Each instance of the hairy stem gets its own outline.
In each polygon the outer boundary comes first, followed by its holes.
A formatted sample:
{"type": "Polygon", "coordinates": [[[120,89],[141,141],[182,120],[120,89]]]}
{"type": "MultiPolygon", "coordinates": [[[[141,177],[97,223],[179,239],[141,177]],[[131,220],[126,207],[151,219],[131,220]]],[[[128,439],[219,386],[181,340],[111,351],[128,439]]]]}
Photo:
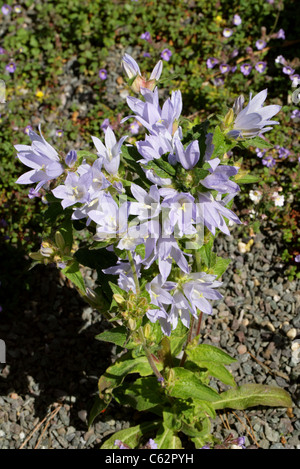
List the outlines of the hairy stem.
{"type": "Polygon", "coordinates": [[[162,383],[164,382],[164,378],[163,377],[157,368],[152,355],[147,346],[142,327],[141,326],[138,330],[139,337],[140,339],[147,358],[150,365],[154,373],[158,380],[162,383]]]}

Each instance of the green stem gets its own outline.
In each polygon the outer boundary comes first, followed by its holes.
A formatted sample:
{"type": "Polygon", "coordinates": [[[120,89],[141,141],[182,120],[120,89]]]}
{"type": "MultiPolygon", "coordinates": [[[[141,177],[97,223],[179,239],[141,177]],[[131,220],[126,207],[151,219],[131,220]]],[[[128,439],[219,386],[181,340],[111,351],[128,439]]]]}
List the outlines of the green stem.
{"type": "Polygon", "coordinates": [[[163,377],[157,368],[152,355],[150,351],[147,346],[142,327],[141,326],[138,330],[138,333],[144,350],[149,363],[154,373],[158,380],[162,383],[164,382],[164,378],[163,377]]]}
{"type": "MultiPolygon", "coordinates": [[[[191,342],[192,338],[193,329],[195,318],[192,316],[190,324],[190,327],[188,336],[187,341],[185,347],[191,342]]],[[[183,367],[187,357],[186,351],[185,349],[179,365],[181,367],[183,367]]]]}

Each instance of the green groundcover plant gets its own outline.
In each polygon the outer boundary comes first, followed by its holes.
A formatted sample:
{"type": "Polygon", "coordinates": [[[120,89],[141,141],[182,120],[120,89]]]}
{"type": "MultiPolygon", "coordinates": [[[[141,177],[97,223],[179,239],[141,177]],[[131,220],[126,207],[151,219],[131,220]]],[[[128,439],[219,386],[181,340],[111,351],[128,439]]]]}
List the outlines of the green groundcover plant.
{"type": "MultiPolygon", "coordinates": [[[[102,444],[102,449],[123,448],[179,449],[186,443],[197,448],[218,448],[222,442],[217,441],[209,429],[218,409],[245,409],[258,405],[292,407],[289,394],[281,388],[253,383],[237,386],[228,367],[236,360],[217,347],[201,343],[200,330],[202,316],[212,314],[212,301],[223,298],[218,289],[223,283],[219,280],[231,261],[216,255],[213,248],[214,240],[220,233],[226,236],[230,234],[229,227],[243,223],[232,210],[233,199],[240,192],[240,185],[255,182],[256,178],[243,170],[229,155],[233,148],[247,149],[250,145],[265,149],[267,144],[261,136],[279,122],[273,119],[280,109],[279,105],[265,105],[267,90],[251,95],[247,104],[243,95],[239,96],[225,115],[219,116],[217,126],[206,120],[193,126],[181,118],[183,103],[180,89],[174,90],[161,106],[158,86],[164,62],[159,61],[148,76],[143,76],[137,62],[126,53],[121,62],[130,87],[137,94],[126,99],[131,112],[121,122],[134,119],[145,128],[145,134],[133,144],[127,142],[127,134],[118,140],[110,126],[106,128],[103,142],[98,136],[92,136],[95,152],[68,149],[65,154],[60,153],[44,139],[41,127],[39,134],[29,128],[30,145],[16,144],[17,158],[30,169],[18,178],[17,183],[31,185],[32,198],[44,189],[47,208],[45,219],[51,234],[43,240],[39,251],[30,254],[34,262],[55,263],[72,282],[84,299],[106,317],[112,326],[96,337],[100,340],[115,344],[124,351],[99,379],[99,394],[90,415],[90,423],[114,401],[122,405],[129,405],[148,418],[141,424],[118,432],[102,444]],[[98,273],[98,286],[93,290],[86,287],[80,266],[88,266],[98,273]],[[211,385],[211,377],[226,384],[227,390],[219,393],[211,385]]],[[[243,437],[226,441],[225,447],[244,447],[243,437]]]]}

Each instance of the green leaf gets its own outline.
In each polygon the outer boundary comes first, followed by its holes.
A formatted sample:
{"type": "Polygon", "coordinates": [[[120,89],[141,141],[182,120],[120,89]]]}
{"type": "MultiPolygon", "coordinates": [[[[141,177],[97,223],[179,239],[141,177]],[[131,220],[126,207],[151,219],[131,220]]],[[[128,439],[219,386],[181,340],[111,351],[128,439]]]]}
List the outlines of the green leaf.
{"type": "Polygon", "coordinates": [[[157,449],[181,449],[182,447],[181,441],[174,431],[169,428],[163,423],[158,432],[155,438],[155,442],[157,445],[157,449]]]}
{"type": "Polygon", "coordinates": [[[176,367],[171,370],[174,375],[168,384],[168,391],[170,396],[179,398],[184,399],[189,399],[189,398],[202,400],[206,401],[213,402],[217,400],[219,395],[215,390],[204,384],[202,382],[192,371],[180,367],[176,367]]]}
{"type": "Polygon", "coordinates": [[[216,378],[221,381],[225,384],[230,386],[235,387],[236,385],[235,381],[231,373],[226,369],[224,365],[218,364],[216,364],[210,361],[201,361],[198,363],[198,367],[207,369],[210,375],[216,378]]]}
{"type": "Polygon", "coordinates": [[[194,341],[189,344],[186,349],[186,352],[190,360],[197,364],[202,361],[210,361],[216,364],[230,365],[232,363],[236,362],[237,360],[233,358],[222,350],[214,346],[207,344],[197,344],[197,338],[195,338],[194,341]]]}
{"type": "Polygon", "coordinates": [[[215,400],[212,404],[216,410],[228,408],[242,410],[256,406],[287,407],[292,407],[293,404],[290,396],[284,389],[274,386],[270,386],[259,384],[245,384],[235,388],[224,392],[220,394],[218,399],[215,400]]]}
{"type": "Polygon", "coordinates": [[[257,182],[260,181],[260,177],[249,174],[244,174],[239,177],[239,175],[235,176],[235,182],[237,182],[239,184],[252,184],[257,182]]]}
{"type": "Polygon", "coordinates": [[[213,142],[214,148],[213,153],[211,157],[211,159],[218,157],[222,158],[224,154],[228,151],[228,145],[226,142],[225,137],[221,130],[219,126],[218,125],[215,129],[213,137],[213,142]]]}
{"type": "Polygon", "coordinates": [[[80,267],[78,262],[76,261],[75,261],[62,270],[62,272],[75,286],[81,293],[85,294],[86,291],[85,286],[84,280],[80,271],[80,267]]]}
{"type": "Polygon", "coordinates": [[[154,409],[155,413],[162,414],[162,408],[159,412],[157,409],[167,404],[167,400],[161,386],[156,377],[145,377],[141,378],[138,378],[135,382],[118,387],[114,392],[114,397],[121,405],[129,405],[139,411],[144,411],[154,409]]]}
{"type": "Polygon", "coordinates": [[[103,400],[102,401],[98,395],[97,395],[95,399],[94,403],[89,415],[88,422],[88,427],[90,427],[98,416],[102,412],[106,409],[107,405],[103,400]]]}
{"type": "MultiPolygon", "coordinates": [[[[133,359],[131,356],[131,352],[128,352],[106,370],[104,374],[100,378],[98,384],[100,398],[105,398],[105,394],[109,394],[115,388],[120,385],[126,376],[133,373],[138,373],[142,376],[148,376],[153,373],[152,369],[146,357],[147,356],[139,356],[133,359]]],[[[157,367],[160,371],[163,367],[157,362],[157,367]]]]}
{"type": "Polygon", "coordinates": [[[139,425],[126,429],[117,432],[104,442],[100,449],[116,449],[116,446],[114,444],[115,440],[117,439],[121,441],[128,446],[133,449],[137,448],[142,437],[146,435],[153,436],[154,433],[158,426],[157,422],[146,422],[139,425]]]}
{"type": "Polygon", "coordinates": [[[253,137],[255,138],[247,139],[246,139],[238,143],[241,144],[244,148],[255,147],[261,149],[269,149],[274,147],[274,144],[272,144],[266,141],[260,137],[253,137]]]}
{"type": "MultiPolygon", "coordinates": [[[[101,341],[113,343],[116,345],[123,347],[127,340],[128,331],[127,330],[125,326],[118,326],[110,330],[104,331],[103,333],[99,334],[95,337],[96,339],[101,341]]],[[[126,346],[126,348],[130,348],[127,345],[126,346]]]]}
{"type": "Polygon", "coordinates": [[[211,269],[210,268],[208,273],[214,274],[212,275],[217,275],[217,279],[218,278],[223,275],[231,261],[231,259],[225,258],[217,257],[215,263],[211,269]]]}

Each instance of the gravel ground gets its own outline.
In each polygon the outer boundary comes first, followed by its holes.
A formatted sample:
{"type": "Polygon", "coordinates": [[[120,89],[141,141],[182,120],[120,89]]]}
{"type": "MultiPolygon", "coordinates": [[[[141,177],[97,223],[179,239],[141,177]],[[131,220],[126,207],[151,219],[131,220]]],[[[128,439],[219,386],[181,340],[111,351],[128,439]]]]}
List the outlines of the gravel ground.
{"type": "MultiPolygon", "coordinates": [[[[138,415],[133,411],[114,404],[96,420],[91,428],[87,429],[87,417],[97,391],[97,380],[115,356],[115,348],[95,340],[94,336],[105,328],[106,324],[96,312],[84,303],[69,283],[52,267],[38,266],[28,273],[12,277],[10,308],[4,306],[1,316],[0,336],[7,344],[7,364],[0,367],[0,449],[32,448],[73,449],[98,449],[107,436],[116,431],[137,423],[138,415]],[[21,285],[30,278],[28,290],[21,285]]],[[[237,383],[251,382],[275,384],[290,392],[294,402],[293,409],[271,408],[256,408],[243,412],[221,411],[213,425],[214,435],[224,438],[229,434],[245,436],[247,447],[258,447],[264,449],[300,449],[299,377],[300,373],[300,281],[287,281],[278,253],[281,246],[281,238],[274,228],[266,225],[264,233],[256,235],[250,252],[243,253],[241,242],[247,243],[248,239],[243,239],[239,236],[219,237],[216,245],[219,253],[233,260],[228,270],[223,276],[222,292],[225,300],[214,303],[214,316],[204,318],[202,330],[203,340],[220,347],[239,360],[231,368],[237,383]]],[[[88,281],[93,284],[92,272],[87,272],[88,281]]]]}

